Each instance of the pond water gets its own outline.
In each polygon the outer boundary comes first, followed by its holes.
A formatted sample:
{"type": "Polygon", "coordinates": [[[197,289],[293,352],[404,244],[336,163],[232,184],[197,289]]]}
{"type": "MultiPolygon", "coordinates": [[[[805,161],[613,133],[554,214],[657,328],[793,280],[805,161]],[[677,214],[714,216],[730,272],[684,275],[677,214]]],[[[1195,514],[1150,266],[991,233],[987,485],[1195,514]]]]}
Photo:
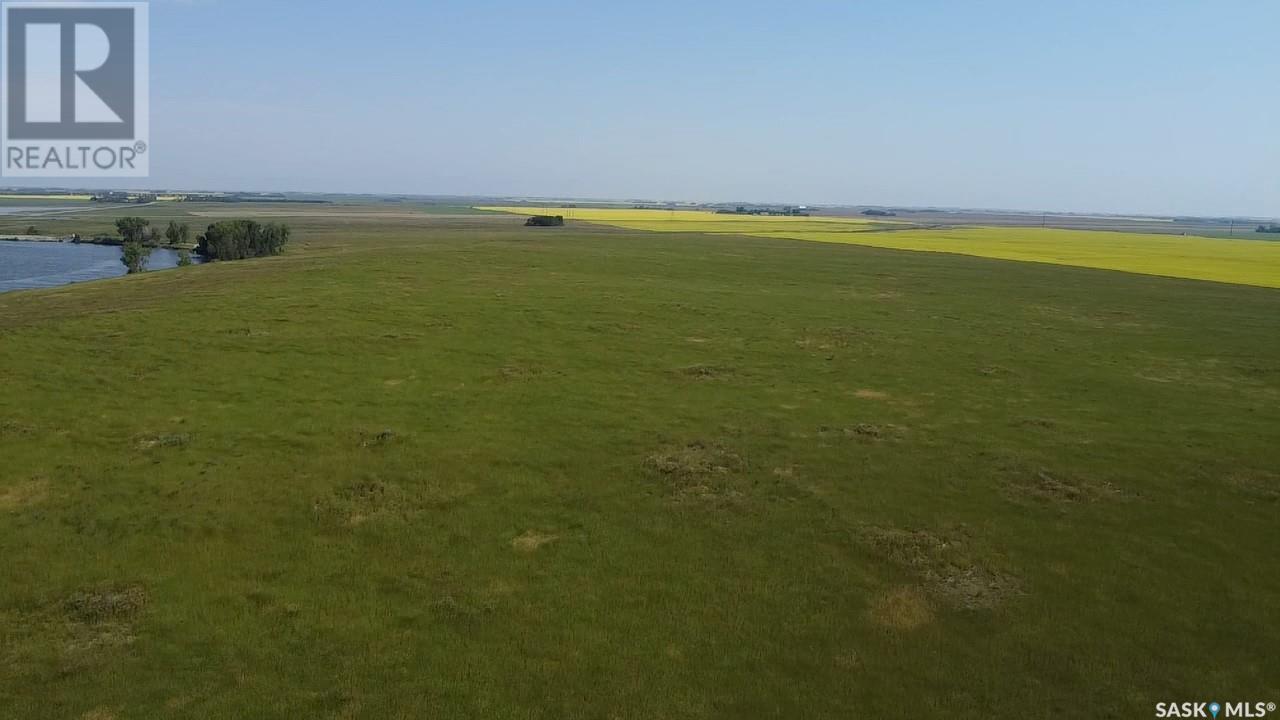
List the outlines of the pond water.
{"type": "MultiPolygon", "coordinates": [[[[14,290],[44,288],[126,275],[126,269],[121,262],[121,248],[110,246],[46,242],[22,242],[0,241],[0,293],[14,290]]],[[[149,272],[177,267],[178,252],[162,249],[154,249],[150,256],[147,267],[149,272]]],[[[193,261],[199,262],[199,257],[193,257],[193,261]]]]}

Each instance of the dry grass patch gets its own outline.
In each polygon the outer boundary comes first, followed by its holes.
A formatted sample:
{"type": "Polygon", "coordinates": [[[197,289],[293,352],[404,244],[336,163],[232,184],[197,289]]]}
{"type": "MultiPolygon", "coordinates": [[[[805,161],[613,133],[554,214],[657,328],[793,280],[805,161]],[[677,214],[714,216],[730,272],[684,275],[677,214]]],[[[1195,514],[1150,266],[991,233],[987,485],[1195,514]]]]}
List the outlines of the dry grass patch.
{"type": "Polygon", "coordinates": [[[729,474],[745,470],[747,466],[745,461],[742,457],[719,444],[695,441],[683,446],[670,446],[650,456],[647,461],[648,465],[664,475],[679,478],[688,478],[729,474]]]}
{"type": "Polygon", "coordinates": [[[703,381],[715,380],[730,376],[734,374],[734,369],[722,366],[710,365],[695,365],[677,369],[675,372],[682,377],[703,381]]]}
{"type": "Polygon", "coordinates": [[[151,601],[146,588],[140,585],[101,585],[79,590],[67,596],[52,598],[30,610],[7,614],[0,613],[0,622],[10,633],[11,646],[0,645],[0,656],[8,660],[35,652],[40,655],[53,654],[52,670],[63,677],[115,667],[122,652],[138,641],[137,624],[151,601]]]}
{"type": "Polygon", "coordinates": [[[39,504],[48,498],[49,480],[42,478],[32,480],[22,482],[0,492],[0,510],[7,511],[16,511],[39,504]]]}
{"type": "Polygon", "coordinates": [[[838,654],[833,657],[833,661],[836,667],[842,670],[849,671],[861,670],[862,664],[861,658],[856,651],[850,650],[838,654]]]}
{"type": "Polygon", "coordinates": [[[62,602],[58,608],[66,635],[64,647],[65,659],[68,668],[85,667],[101,660],[103,652],[133,644],[136,640],[134,623],[149,602],[149,596],[144,587],[134,586],[106,587],[78,592],[62,602]]]}
{"type": "Polygon", "coordinates": [[[511,545],[516,551],[527,554],[536,552],[542,548],[559,540],[559,536],[551,534],[542,533],[534,530],[530,530],[511,540],[511,545]]]}
{"type": "Polygon", "coordinates": [[[934,614],[928,599],[924,592],[913,586],[903,586],[894,589],[875,599],[870,609],[870,617],[878,625],[900,631],[911,631],[929,624],[934,621],[934,614]]]}
{"type": "Polygon", "coordinates": [[[427,478],[406,479],[403,484],[386,481],[372,475],[363,479],[351,481],[338,486],[328,495],[317,498],[312,504],[313,517],[323,526],[350,528],[377,522],[405,522],[423,512],[451,509],[478,491],[477,485],[466,482],[450,482],[427,478]]]}
{"type": "Polygon", "coordinates": [[[1063,505],[1094,502],[1106,499],[1124,497],[1124,492],[1107,482],[1097,482],[1055,474],[1043,469],[1033,472],[1019,472],[1005,484],[1005,493],[1011,500],[1063,505]]]}
{"type": "Polygon", "coordinates": [[[1259,499],[1272,502],[1280,501],[1280,474],[1265,471],[1243,470],[1233,474],[1227,479],[1230,485],[1244,494],[1259,499]]]}
{"type": "Polygon", "coordinates": [[[825,351],[844,349],[864,343],[872,333],[858,328],[839,327],[810,330],[804,335],[795,340],[795,344],[798,348],[825,351]]]}
{"type": "Polygon", "coordinates": [[[366,479],[348,483],[339,487],[329,496],[316,500],[313,504],[313,513],[318,520],[325,524],[347,527],[356,527],[372,521],[391,520],[405,520],[413,508],[406,495],[399,486],[376,479],[366,479]]]}
{"type": "Polygon", "coordinates": [[[29,436],[35,432],[35,429],[29,425],[13,420],[2,420],[0,423],[0,438],[29,436]]]}
{"type": "Polygon", "coordinates": [[[885,400],[889,399],[890,395],[886,393],[869,389],[859,389],[854,394],[856,398],[868,400],[885,400]]]}
{"type": "Polygon", "coordinates": [[[359,446],[367,449],[387,446],[395,442],[398,437],[397,433],[391,429],[384,429],[376,432],[363,432],[359,433],[359,446]]]}
{"type": "Polygon", "coordinates": [[[63,602],[63,611],[68,618],[75,622],[94,624],[113,620],[130,619],[143,609],[147,604],[149,599],[145,589],[140,586],[128,586],[121,588],[105,588],[78,592],[63,602]]]}
{"type": "Polygon", "coordinates": [[[540,376],[544,373],[540,369],[524,365],[516,364],[509,364],[499,369],[497,374],[499,379],[505,381],[512,382],[532,379],[540,376]]]}
{"type": "Polygon", "coordinates": [[[647,458],[644,464],[666,479],[671,495],[679,499],[728,500],[736,499],[740,494],[735,485],[735,478],[748,470],[748,463],[741,455],[718,443],[695,441],[686,445],[665,447],[647,458]]]}
{"type": "Polygon", "coordinates": [[[868,527],[861,531],[862,541],[879,555],[919,577],[930,594],[955,607],[972,610],[996,608],[1020,593],[1020,581],[1014,576],[992,568],[978,559],[972,542],[963,535],[943,537],[927,531],[913,531],[868,527]]]}
{"type": "Polygon", "coordinates": [[[844,427],[820,426],[817,434],[822,439],[839,438],[867,443],[878,443],[888,441],[899,441],[905,433],[906,428],[893,424],[860,423],[844,427]]]}
{"type": "Polygon", "coordinates": [[[145,435],[135,439],[134,444],[137,449],[145,451],[156,449],[185,447],[191,443],[191,436],[187,434],[165,433],[166,434],[145,435]]]}

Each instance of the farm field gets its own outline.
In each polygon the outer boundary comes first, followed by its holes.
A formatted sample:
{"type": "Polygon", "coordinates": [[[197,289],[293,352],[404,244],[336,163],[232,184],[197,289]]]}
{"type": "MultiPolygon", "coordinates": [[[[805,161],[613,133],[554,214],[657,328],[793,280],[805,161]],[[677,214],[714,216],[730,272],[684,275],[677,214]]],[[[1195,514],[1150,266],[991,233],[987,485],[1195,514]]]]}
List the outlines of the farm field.
{"type": "Polygon", "coordinates": [[[1280,243],[1251,239],[1230,239],[1172,235],[1007,227],[932,229],[900,229],[909,225],[838,217],[747,217],[690,211],[677,211],[497,207],[485,209],[516,214],[563,214],[577,220],[636,230],[736,234],[821,242],[854,244],[904,250],[952,253],[1008,260],[1038,262],[1182,278],[1280,288],[1280,243]]]}
{"type": "Polygon", "coordinates": [[[69,202],[87,202],[92,199],[92,195],[84,194],[26,194],[0,193],[0,202],[5,204],[14,203],[25,205],[32,204],[38,204],[42,202],[55,202],[61,204],[69,202]]]}
{"type": "MultiPolygon", "coordinates": [[[[323,208],[287,217],[295,238],[284,257],[194,267],[43,291],[0,294],[0,718],[544,718],[1153,717],[1156,702],[1199,700],[1280,701],[1280,576],[1271,571],[1280,534],[1280,290],[952,253],[957,236],[987,252],[1018,252],[1020,235],[856,232],[867,224],[786,218],[699,233],[636,219],[528,230],[515,214],[323,208]],[[873,245],[899,242],[948,252],[903,252],[873,245]]],[[[118,213],[203,224],[226,207],[168,204],[40,221],[60,233],[105,231],[118,213]]],[[[1144,246],[1098,261],[1105,248],[1068,235],[1079,262],[1156,263],[1144,246]]],[[[1200,263],[1266,285],[1266,273],[1214,255],[1200,263]]],[[[236,207],[241,217],[298,213],[296,206],[236,207]]],[[[1234,258],[1229,242],[1174,238],[1234,258]]]]}

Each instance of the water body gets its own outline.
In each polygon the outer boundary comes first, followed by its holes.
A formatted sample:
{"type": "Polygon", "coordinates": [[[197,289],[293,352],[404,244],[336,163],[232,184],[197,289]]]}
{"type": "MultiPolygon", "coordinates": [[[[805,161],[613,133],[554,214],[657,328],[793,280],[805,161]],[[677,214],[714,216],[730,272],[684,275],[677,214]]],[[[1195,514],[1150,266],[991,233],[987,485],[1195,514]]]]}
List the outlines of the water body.
{"type": "MultiPolygon", "coordinates": [[[[120,247],[69,243],[0,241],[0,293],[17,290],[55,287],[75,283],[123,276],[128,272],[121,262],[122,252],[120,247]]],[[[178,252],[156,248],[150,255],[147,267],[149,272],[177,267],[178,252]]],[[[199,257],[193,257],[193,261],[199,262],[199,257]]]]}

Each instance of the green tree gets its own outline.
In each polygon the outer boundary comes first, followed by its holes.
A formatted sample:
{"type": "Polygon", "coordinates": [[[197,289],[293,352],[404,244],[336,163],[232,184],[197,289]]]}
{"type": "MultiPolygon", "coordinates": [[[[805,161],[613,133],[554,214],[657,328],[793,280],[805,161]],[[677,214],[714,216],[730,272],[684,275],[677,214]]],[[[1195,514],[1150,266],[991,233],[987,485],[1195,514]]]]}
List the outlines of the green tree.
{"type": "Polygon", "coordinates": [[[141,273],[145,270],[152,250],[141,243],[136,241],[126,242],[123,247],[121,261],[126,267],[129,274],[141,273]]]}
{"type": "Polygon", "coordinates": [[[184,247],[179,250],[177,264],[180,267],[192,266],[193,262],[190,250],[189,250],[184,247]]]}
{"type": "Polygon", "coordinates": [[[40,235],[39,229],[34,226],[29,226],[26,230],[26,235],[31,236],[35,236],[40,235]]]}
{"type": "Polygon", "coordinates": [[[175,221],[171,221],[165,231],[165,236],[169,244],[173,246],[186,246],[190,244],[190,234],[191,232],[189,224],[179,224],[175,221]]]}
{"type": "Polygon", "coordinates": [[[211,225],[199,239],[198,253],[209,260],[219,261],[243,259],[281,254],[290,237],[290,230],[288,226],[280,224],[262,224],[249,220],[222,221],[211,225]]]}
{"type": "Polygon", "coordinates": [[[148,237],[148,229],[150,225],[149,221],[143,218],[137,217],[125,217],[117,220],[115,224],[118,232],[126,244],[132,243],[139,244],[143,243],[148,237]]]}

